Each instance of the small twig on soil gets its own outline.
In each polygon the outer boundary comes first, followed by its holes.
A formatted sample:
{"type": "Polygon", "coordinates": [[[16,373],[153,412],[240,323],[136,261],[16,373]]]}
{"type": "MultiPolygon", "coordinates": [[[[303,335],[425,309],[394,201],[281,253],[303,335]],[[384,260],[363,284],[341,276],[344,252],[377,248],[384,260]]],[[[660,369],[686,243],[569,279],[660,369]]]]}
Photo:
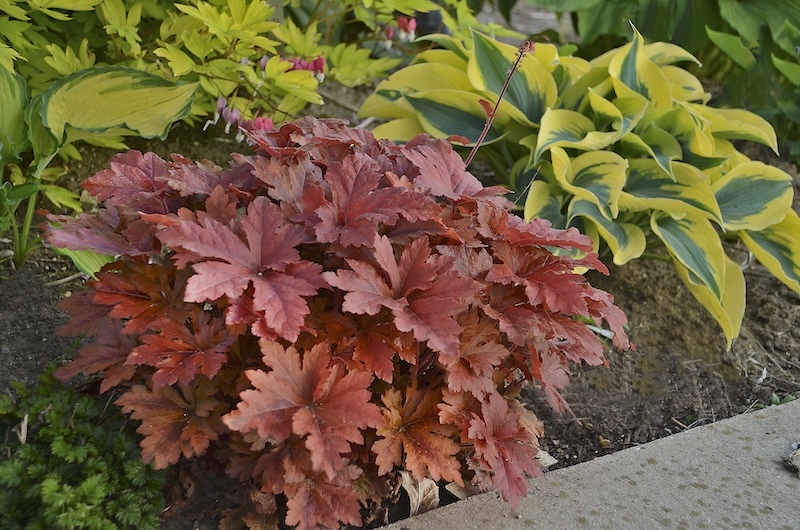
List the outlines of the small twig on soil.
{"type": "Polygon", "coordinates": [[[690,428],[684,424],[674,417],[671,417],[670,420],[678,426],[685,430],[687,430],[690,428]]]}
{"type": "Polygon", "coordinates": [[[79,272],[71,275],[67,277],[45,283],[44,286],[51,287],[61,285],[77,279],[82,277],[83,273],[79,272]]]}

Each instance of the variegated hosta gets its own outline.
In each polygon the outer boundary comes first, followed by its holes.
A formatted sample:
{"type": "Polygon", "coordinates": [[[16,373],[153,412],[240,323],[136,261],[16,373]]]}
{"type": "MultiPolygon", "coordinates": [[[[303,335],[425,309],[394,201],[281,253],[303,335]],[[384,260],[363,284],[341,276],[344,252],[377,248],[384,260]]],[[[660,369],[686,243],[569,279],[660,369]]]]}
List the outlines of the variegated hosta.
{"type": "MultiPolygon", "coordinates": [[[[780,280],[800,293],[800,219],[791,207],[793,195],[791,177],[779,169],[750,159],[738,151],[732,140],[756,141],[777,151],[776,135],[768,122],[746,110],[709,107],[709,98],[698,79],[675,64],[698,60],[678,46],[660,42],[647,44],[635,28],[631,42],[590,61],[560,54],[556,46],[538,43],[513,76],[480,155],[500,174],[506,174],[527,219],[545,216],[557,227],[577,226],[593,237],[596,246],[607,249],[619,265],[642,256],[648,248],[665,247],[684,283],[720,324],[729,344],[739,333],[745,305],[745,280],[740,267],[726,255],[720,235],[737,237],[780,280]]],[[[495,104],[517,49],[475,32],[469,42],[442,36],[431,37],[444,48],[422,53],[414,63],[385,80],[365,102],[360,114],[390,119],[375,130],[375,135],[403,141],[422,131],[439,138],[458,133],[475,142],[486,120],[480,99],[495,104]]]]}

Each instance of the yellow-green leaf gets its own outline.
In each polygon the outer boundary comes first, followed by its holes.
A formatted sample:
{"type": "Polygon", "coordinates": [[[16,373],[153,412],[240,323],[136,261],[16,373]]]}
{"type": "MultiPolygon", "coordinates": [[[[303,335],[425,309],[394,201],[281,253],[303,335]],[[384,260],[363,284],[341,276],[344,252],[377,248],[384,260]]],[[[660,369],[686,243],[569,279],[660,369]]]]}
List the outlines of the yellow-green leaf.
{"type": "Polygon", "coordinates": [[[165,43],[164,47],[157,48],[154,52],[155,55],[165,58],[168,62],[168,65],[172,71],[174,76],[178,77],[182,77],[192,72],[196,65],[194,60],[187,54],[177,47],[169,43],[165,43]]]}
{"type": "Polygon", "coordinates": [[[647,55],[644,50],[644,39],[634,27],[632,42],[620,48],[610,61],[608,67],[609,74],[633,91],[648,99],[656,109],[667,109],[671,107],[672,100],[667,80],[659,67],[647,55]]]}
{"type": "Polygon", "coordinates": [[[613,262],[617,265],[623,265],[629,261],[640,257],[646,249],[646,238],[642,229],[635,224],[606,219],[595,203],[575,198],[569,203],[568,216],[570,222],[577,217],[582,217],[585,221],[593,224],[613,254],[613,262]]]}
{"type": "Polygon", "coordinates": [[[610,219],[616,218],[619,212],[618,198],[625,183],[628,162],[616,153],[609,151],[596,151],[583,153],[572,160],[561,147],[552,147],[551,156],[554,176],[561,187],[568,192],[578,197],[596,204],[605,218],[610,219]]]}
{"type": "Polygon", "coordinates": [[[379,125],[372,131],[373,135],[377,138],[382,138],[391,140],[395,142],[407,142],[416,136],[425,132],[416,116],[394,119],[379,125]]]}
{"type": "Polygon", "coordinates": [[[776,56],[775,54],[771,54],[772,61],[777,70],[795,86],[800,86],[800,65],[795,61],[787,61],[776,56]]]}
{"type": "Polygon", "coordinates": [[[536,139],[533,164],[538,163],[539,159],[544,152],[554,147],[574,148],[589,151],[599,150],[611,145],[617,138],[617,132],[605,132],[597,131],[593,123],[589,118],[578,112],[564,109],[556,109],[548,108],[542,118],[539,134],[536,139]]]}
{"type": "Polygon", "coordinates": [[[640,98],[617,98],[611,101],[598,94],[591,88],[588,93],[588,99],[594,115],[594,124],[598,129],[605,130],[609,128],[617,132],[615,141],[632,131],[644,115],[648,105],[646,101],[640,98]]]}
{"type": "Polygon", "coordinates": [[[770,147],[777,153],[778,145],[776,134],[770,123],[756,114],[743,109],[725,108],[718,108],[701,105],[691,104],[690,108],[699,116],[708,123],[708,128],[713,136],[722,138],[754,141],[770,147]]]}
{"type": "Polygon", "coordinates": [[[81,212],[82,208],[79,195],[72,191],[60,186],[48,184],[42,184],[41,189],[45,195],[56,207],[60,208],[64,207],[77,212],[81,212]]]}
{"type": "Polygon", "coordinates": [[[671,65],[679,62],[692,61],[698,66],[702,66],[701,62],[693,55],[676,44],[665,42],[657,42],[644,45],[644,53],[657,65],[662,66],[671,65]]]}
{"type": "Polygon", "coordinates": [[[699,79],[686,70],[682,68],[674,66],[664,66],[660,68],[669,83],[671,95],[676,100],[688,102],[699,101],[703,103],[707,103],[712,95],[705,91],[699,79]]]}
{"type": "Polygon", "coordinates": [[[651,156],[665,172],[672,176],[672,161],[681,159],[682,155],[682,149],[680,143],[668,132],[654,125],[650,125],[635,133],[630,133],[622,137],[621,141],[626,150],[631,151],[631,154],[643,154],[651,156]]]}
{"type": "Polygon", "coordinates": [[[705,285],[717,299],[721,299],[725,283],[725,254],[719,236],[709,220],[701,217],[687,215],[677,219],[665,213],[656,212],[651,217],[651,229],[660,238],[671,255],[675,259],[688,269],[690,278],[693,282],[705,285]]]}
{"type": "Polygon", "coordinates": [[[789,210],[781,222],[760,231],[743,231],[738,234],[747,247],[759,261],[763,265],[776,277],[796,292],[800,293],[800,219],[794,210],[789,210]]]}
{"type": "Polygon", "coordinates": [[[738,65],[746,70],[750,68],[755,62],[755,57],[739,36],[719,31],[713,30],[706,26],[706,32],[709,38],[714,44],[734,61],[738,65]]]}
{"type": "Polygon", "coordinates": [[[695,281],[691,272],[684,267],[680,262],[673,260],[674,265],[680,277],[691,293],[706,309],[720,326],[726,338],[728,350],[734,339],[739,335],[745,308],[746,288],[744,276],[739,265],[724,255],[724,274],[725,282],[723,286],[721,297],[717,297],[705,284],[695,281]]]}
{"type": "MultiPolygon", "coordinates": [[[[418,114],[418,118],[425,132],[433,137],[440,138],[445,138],[453,134],[457,134],[466,137],[472,143],[476,142],[485,125],[485,119],[484,110],[476,99],[469,97],[469,93],[462,91],[445,89],[441,90],[437,89],[406,95],[406,99],[418,114]]],[[[495,119],[486,137],[486,142],[491,142],[500,138],[503,123],[502,119],[495,119]]]]}
{"type": "Polygon", "coordinates": [[[756,161],[751,161],[738,165],[712,184],[713,191],[720,208],[724,228],[731,231],[742,230],[758,231],[780,222],[791,208],[793,198],[792,177],[778,168],[756,161]]]}
{"type": "MultiPolygon", "coordinates": [[[[27,130],[24,115],[28,100],[24,78],[16,72],[0,67],[0,166],[5,166],[8,162],[19,160],[21,155],[29,146],[27,130]]],[[[2,174],[0,174],[0,180],[2,180],[2,174]]]]}
{"type": "Polygon", "coordinates": [[[527,222],[534,218],[545,218],[551,221],[554,228],[566,228],[568,221],[567,217],[562,211],[564,195],[558,186],[549,183],[543,180],[533,180],[530,184],[526,198],[524,209],[524,217],[527,222]]]}
{"type": "Polygon", "coordinates": [[[706,175],[693,166],[677,162],[673,163],[673,179],[669,176],[657,162],[651,159],[630,159],[626,183],[619,199],[620,208],[624,211],[642,211],[654,209],[675,214],[681,213],[709,218],[721,224],[722,218],[719,205],[706,175]]]}

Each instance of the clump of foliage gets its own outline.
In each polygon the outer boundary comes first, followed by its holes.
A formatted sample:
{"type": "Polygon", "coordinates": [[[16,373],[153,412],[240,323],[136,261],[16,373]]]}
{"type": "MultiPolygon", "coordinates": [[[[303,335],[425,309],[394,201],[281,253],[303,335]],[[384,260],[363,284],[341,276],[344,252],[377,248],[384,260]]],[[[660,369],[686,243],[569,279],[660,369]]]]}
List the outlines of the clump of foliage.
{"type": "Polygon", "coordinates": [[[211,454],[225,462],[231,475],[258,482],[265,494],[287,496],[286,523],[303,528],[361,523],[360,506],[380,498],[393,474],[404,469],[420,480],[428,478],[498,490],[514,506],[525,493],[525,477],[540,473],[535,459],[542,423],[516,399],[523,382],[537,382],[557,410],[568,409],[558,391],[567,384],[570,363],[605,364],[603,344],[586,323],[608,324],[616,347],[628,348],[624,316],[607,293],[591,287],[575,269],[607,270],[591,251],[591,240],[574,230],[556,230],[544,219],[527,223],[508,211],[503,188],[484,188],[447,141],[420,136],[401,146],[338,122],[306,119],[271,132],[251,131],[252,155],[237,155],[228,169],[174,155],[171,162],[135,151],[115,157],[110,167],[87,180],[84,187],[104,203],[96,216],[53,216],[46,237],[51,245],[118,256],[87,287],[64,302],[72,317],[65,331],[93,335],[96,340],[57,372],[58,377],[102,373],[101,391],[124,391],[116,403],[141,424],[143,459],[157,468],[211,454]],[[569,257],[577,251],[589,253],[581,259],[569,257]]]}
{"type": "MultiPolygon", "coordinates": [[[[750,140],[777,149],[776,133],[764,119],[746,110],[709,107],[709,97],[698,79],[675,64],[696,59],[678,46],[666,43],[647,43],[635,29],[632,41],[591,61],[560,54],[554,45],[537,44],[511,80],[480,154],[516,191],[515,199],[524,203],[525,219],[548,218],[556,228],[577,227],[592,237],[600,253],[610,253],[618,266],[656,250],[658,257],[671,259],[681,279],[721,326],[729,343],[738,335],[745,308],[745,281],[740,266],[727,256],[722,240],[740,240],[772,274],[800,293],[800,219],[792,208],[793,192],[791,176],[777,168],[747,158],[731,141],[750,140]]],[[[375,129],[375,135],[403,141],[422,131],[440,139],[457,132],[475,141],[485,122],[485,106],[496,103],[517,50],[476,32],[469,41],[440,36],[431,37],[446,49],[427,52],[380,84],[361,108],[362,115],[391,119],[375,129]]]]}
{"type": "Polygon", "coordinates": [[[32,389],[16,384],[16,397],[0,395],[0,508],[4,529],[42,528],[59,529],[156,529],[163,502],[162,491],[164,473],[152,469],[141,462],[136,435],[127,419],[107,399],[101,400],[65,387],[52,376],[52,368],[39,379],[39,385],[32,389]]]}

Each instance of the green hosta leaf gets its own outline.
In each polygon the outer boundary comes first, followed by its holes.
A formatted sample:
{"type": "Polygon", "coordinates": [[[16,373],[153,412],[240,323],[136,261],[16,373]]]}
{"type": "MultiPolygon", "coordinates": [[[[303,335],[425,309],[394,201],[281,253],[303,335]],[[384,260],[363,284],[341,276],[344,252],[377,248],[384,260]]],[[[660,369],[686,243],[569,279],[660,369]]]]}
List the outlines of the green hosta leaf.
{"type": "Polygon", "coordinates": [[[571,160],[567,154],[561,147],[553,147],[551,153],[553,170],[556,180],[564,190],[578,197],[596,204],[605,218],[610,219],[616,218],[619,212],[618,203],[619,195],[625,183],[628,162],[617,154],[610,151],[596,151],[584,153],[571,160]]]}
{"type": "Polygon", "coordinates": [[[416,116],[395,119],[379,125],[372,131],[376,138],[383,138],[398,142],[407,142],[416,136],[425,132],[422,126],[416,116]]]}
{"type": "Polygon", "coordinates": [[[635,224],[610,220],[603,215],[595,203],[575,198],[569,204],[568,217],[570,222],[577,217],[582,217],[585,221],[593,224],[613,254],[613,262],[618,265],[623,265],[629,261],[640,257],[646,249],[646,238],[643,230],[635,224]]]}
{"type": "Polygon", "coordinates": [[[662,241],[672,256],[688,269],[691,280],[707,287],[717,300],[721,299],[725,283],[725,254],[719,236],[709,220],[699,217],[686,215],[678,220],[665,213],[654,213],[651,217],[651,229],[662,241]]]}
{"type": "Polygon", "coordinates": [[[709,218],[721,224],[722,216],[716,198],[706,175],[693,166],[677,162],[673,164],[673,179],[669,176],[657,162],[651,159],[630,159],[627,180],[619,199],[620,208],[625,211],[659,210],[673,214],[685,214],[709,218]]]}
{"type": "MultiPolygon", "coordinates": [[[[544,152],[554,147],[574,148],[586,151],[593,151],[602,149],[612,144],[617,136],[617,132],[605,132],[597,131],[592,121],[581,113],[569,110],[548,108],[542,118],[539,134],[536,139],[533,164],[538,163],[539,159],[544,152]]],[[[529,137],[527,147],[534,147],[530,143],[531,138],[529,137]]]]}
{"type": "MultiPolygon", "coordinates": [[[[672,100],[667,80],[659,67],[647,55],[644,50],[644,40],[640,33],[634,27],[632,42],[618,49],[608,65],[609,74],[615,79],[619,81],[631,90],[649,100],[656,109],[669,109],[672,105],[672,100]]],[[[624,95],[618,92],[618,96],[624,95]]]]}
{"type": "Polygon", "coordinates": [[[58,151],[64,142],[58,142],[56,138],[44,124],[42,120],[43,106],[43,98],[41,93],[32,99],[25,110],[25,121],[28,127],[28,134],[34,153],[34,159],[31,176],[37,180],[41,174],[58,151]]]}
{"type": "MultiPolygon", "coordinates": [[[[555,102],[557,95],[557,87],[554,79],[533,57],[531,61],[523,59],[519,69],[510,79],[504,99],[520,112],[523,117],[531,124],[538,124],[546,108],[555,102]]],[[[496,94],[500,93],[504,85],[516,59],[517,49],[513,46],[492,40],[473,30],[473,53],[469,61],[467,71],[470,80],[476,89],[482,91],[488,90],[496,94]]]]}
{"type": "Polygon", "coordinates": [[[711,185],[721,211],[724,229],[733,231],[742,230],[758,231],[780,222],[791,208],[793,198],[792,177],[778,168],[756,161],[741,163],[711,185]]]}
{"type": "Polygon", "coordinates": [[[401,69],[394,73],[387,79],[379,83],[375,92],[366,99],[359,110],[359,116],[369,116],[387,118],[400,118],[414,116],[415,112],[408,102],[404,99],[403,95],[416,93],[434,89],[448,89],[464,91],[463,98],[474,100],[478,98],[465,72],[445,64],[435,63],[418,63],[401,69]]]}
{"type": "Polygon", "coordinates": [[[96,273],[100,271],[103,266],[116,260],[115,256],[102,255],[89,250],[72,250],[64,248],[52,248],[58,254],[69,257],[79,271],[96,279],[96,273]]]}
{"type": "Polygon", "coordinates": [[[753,254],[770,272],[793,290],[800,293],[800,219],[794,210],[789,210],[781,222],[760,231],[743,231],[739,234],[742,240],[753,254]]]}
{"type": "Polygon", "coordinates": [[[64,141],[67,127],[101,132],[111,128],[123,127],[147,138],[166,136],[172,123],[189,115],[197,88],[197,84],[176,84],[154,75],[126,67],[100,67],[88,69],[66,77],[52,85],[48,91],[42,94],[42,107],[40,115],[43,123],[60,143],[64,141]],[[90,107],[93,112],[85,112],[90,107]]]}
{"type": "Polygon", "coordinates": [[[746,70],[750,68],[755,62],[755,57],[739,36],[719,31],[716,31],[706,26],[706,32],[709,38],[714,44],[734,61],[738,65],[746,70]]]}
{"type": "MultiPolygon", "coordinates": [[[[20,160],[20,155],[26,151],[30,145],[24,115],[28,100],[24,78],[16,72],[0,67],[0,168],[10,162],[20,160]]],[[[0,179],[3,175],[0,171],[0,179]]]]}
{"type": "Polygon", "coordinates": [[[672,161],[682,159],[682,149],[680,143],[668,132],[654,125],[651,125],[635,133],[630,133],[622,137],[621,141],[626,150],[632,151],[632,154],[643,154],[651,156],[666,173],[673,176],[672,161]]]}
{"type": "Polygon", "coordinates": [[[717,297],[705,284],[696,281],[691,272],[675,259],[673,263],[680,277],[691,293],[706,309],[721,327],[725,335],[729,350],[733,340],[739,335],[745,308],[746,288],[744,276],[739,265],[724,255],[724,283],[721,297],[717,297]]]}
{"type": "Polygon", "coordinates": [[[771,54],[771,58],[774,65],[779,72],[795,86],[800,86],[800,64],[796,61],[787,61],[778,57],[774,54],[771,54]]]}
{"type": "MultiPolygon", "coordinates": [[[[476,99],[463,91],[445,89],[424,91],[413,95],[405,95],[406,99],[418,114],[418,118],[426,133],[434,137],[443,138],[456,134],[466,137],[472,143],[476,142],[485,125],[485,117],[483,109],[476,99]]],[[[503,120],[496,119],[486,138],[487,143],[496,140],[502,135],[499,131],[503,120]]]]}
{"type": "Polygon", "coordinates": [[[562,212],[562,208],[565,198],[563,193],[559,187],[543,180],[534,180],[530,184],[526,198],[524,209],[524,217],[527,222],[534,218],[544,218],[550,220],[554,228],[566,228],[568,224],[567,216],[562,212]]]}
{"type": "Polygon", "coordinates": [[[708,124],[708,129],[713,136],[727,139],[746,140],[757,142],[770,147],[777,153],[778,145],[776,134],[770,123],[760,116],[752,112],[743,109],[725,108],[716,108],[703,105],[690,104],[689,108],[698,116],[708,124]]]}

